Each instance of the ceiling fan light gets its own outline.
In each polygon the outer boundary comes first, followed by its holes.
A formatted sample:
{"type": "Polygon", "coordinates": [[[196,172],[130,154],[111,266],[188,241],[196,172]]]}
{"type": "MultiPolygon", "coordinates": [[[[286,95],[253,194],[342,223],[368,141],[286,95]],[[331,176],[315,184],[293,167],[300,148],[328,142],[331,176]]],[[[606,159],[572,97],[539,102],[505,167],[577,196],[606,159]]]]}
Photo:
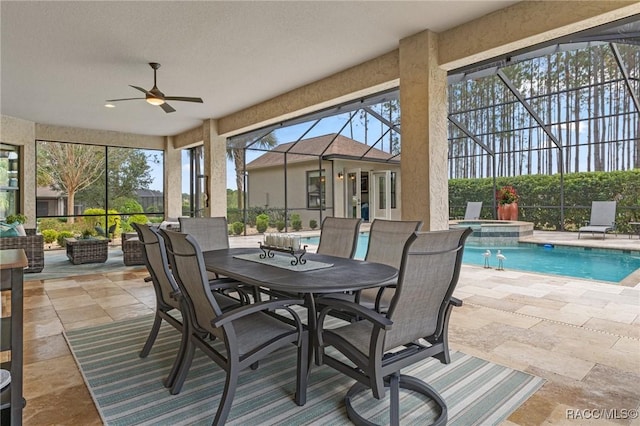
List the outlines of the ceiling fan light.
{"type": "Polygon", "coordinates": [[[146,97],[146,102],[147,102],[152,105],[157,106],[161,105],[165,103],[164,99],[152,97],[148,97],[147,99],[146,97]]]}

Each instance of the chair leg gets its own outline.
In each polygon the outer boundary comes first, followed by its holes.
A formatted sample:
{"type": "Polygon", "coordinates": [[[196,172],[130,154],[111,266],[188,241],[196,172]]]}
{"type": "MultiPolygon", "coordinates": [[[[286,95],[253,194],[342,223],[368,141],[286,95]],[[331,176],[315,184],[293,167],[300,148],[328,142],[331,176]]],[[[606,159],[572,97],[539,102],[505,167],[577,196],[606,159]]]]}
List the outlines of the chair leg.
{"type": "Polygon", "coordinates": [[[183,323],[180,345],[179,349],[171,369],[167,377],[164,381],[164,386],[167,388],[173,388],[175,382],[179,372],[181,366],[184,362],[189,342],[189,330],[187,324],[183,323]]]}
{"type": "Polygon", "coordinates": [[[196,348],[194,344],[189,337],[188,340],[183,360],[180,364],[179,368],[170,391],[171,395],[175,395],[179,394],[183,385],[189,370],[192,363],[196,348]]]}
{"type": "Polygon", "coordinates": [[[225,380],[225,385],[215,418],[212,424],[215,426],[220,425],[224,425],[230,411],[235,394],[238,380],[239,370],[237,363],[231,362],[225,380]]]}
{"type": "Polygon", "coordinates": [[[156,312],[153,325],[149,335],[139,355],[140,358],[144,358],[148,356],[153,345],[156,339],[161,325],[162,319],[159,314],[157,310],[156,312]]]}
{"type": "Polygon", "coordinates": [[[300,347],[298,347],[297,356],[297,360],[298,366],[297,371],[296,386],[295,401],[297,405],[302,406],[306,404],[306,398],[309,364],[308,366],[309,338],[309,333],[305,331],[302,337],[300,347]]]}
{"type": "Polygon", "coordinates": [[[399,426],[399,380],[400,382],[399,372],[396,372],[391,375],[389,379],[390,397],[390,426],[399,426]]]}

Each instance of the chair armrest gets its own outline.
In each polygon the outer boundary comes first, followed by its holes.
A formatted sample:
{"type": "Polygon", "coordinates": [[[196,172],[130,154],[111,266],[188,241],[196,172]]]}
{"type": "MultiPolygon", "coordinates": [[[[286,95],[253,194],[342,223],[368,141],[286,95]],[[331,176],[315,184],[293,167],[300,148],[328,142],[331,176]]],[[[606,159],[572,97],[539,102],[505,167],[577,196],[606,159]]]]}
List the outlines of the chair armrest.
{"type": "Polygon", "coordinates": [[[242,305],[242,307],[229,311],[211,321],[211,325],[216,328],[242,317],[261,311],[270,310],[281,308],[286,308],[290,305],[296,304],[301,305],[305,302],[301,299],[274,299],[274,300],[256,303],[248,305],[242,305]]]}
{"type": "Polygon", "coordinates": [[[463,305],[463,301],[459,299],[452,296],[449,301],[450,304],[457,307],[461,307],[463,305]]]}
{"type": "Polygon", "coordinates": [[[320,313],[320,318],[324,317],[331,310],[337,310],[350,312],[371,322],[375,325],[385,330],[388,330],[392,328],[393,322],[383,315],[373,310],[352,302],[338,299],[334,299],[329,296],[326,296],[317,301],[326,306],[320,313]]]}

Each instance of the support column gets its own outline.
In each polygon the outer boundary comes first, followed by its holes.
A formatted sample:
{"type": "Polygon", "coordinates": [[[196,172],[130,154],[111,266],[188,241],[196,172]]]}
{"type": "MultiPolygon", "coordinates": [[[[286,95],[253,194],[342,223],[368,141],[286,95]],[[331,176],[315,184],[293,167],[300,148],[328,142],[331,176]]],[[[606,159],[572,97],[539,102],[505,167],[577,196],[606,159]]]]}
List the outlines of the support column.
{"type": "Polygon", "coordinates": [[[448,152],[447,129],[448,123],[447,76],[446,71],[438,67],[437,34],[427,30],[401,40],[399,52],[400,94],[402,141],[401,169],[402,181],[401,186],[402,220],[423,220],[422,230],[437,230],[448,229],[448,165],[447,156],[448,152]]]}
{"type": "Polygon", "coordinates": [[[204,172],[207,177],[205,181],[207,197],[208,197],[205,211],[205,215],[211,217],[227,216],[227,201],[226,190],[227,182],[226,169],[227,165],[226,154],[226,138],[218,135],[218,124],[216,120],[209,119],[204,121],[203,126],[204,158],[204,172]]]}
{"type": "Polygon", "coordinates": [[[164,197],[164,205],[165,217],[176,218],[183,215],[182,210],[182,192],[181,183],[182,179],[181,150],[175,148],[173,137],[165,137],[165,151],[164,164],[165,170],[164,174],[165,178],[164,186],[165,190],[164,197]]]}

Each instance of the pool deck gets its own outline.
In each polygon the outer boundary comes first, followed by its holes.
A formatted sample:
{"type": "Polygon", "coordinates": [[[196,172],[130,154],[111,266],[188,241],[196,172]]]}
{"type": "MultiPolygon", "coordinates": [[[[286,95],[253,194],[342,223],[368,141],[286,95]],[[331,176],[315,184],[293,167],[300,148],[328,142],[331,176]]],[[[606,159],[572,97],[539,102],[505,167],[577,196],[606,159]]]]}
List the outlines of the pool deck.
{"type": "MultiPolygon", "coordinates": [[[[454,309],[449,328],[450,348],[544,378],[546,383],[501,425],[584,425],[585,418],[576,418],[576,414],[591,415],[599,410],[636,410],[640,404],[640,277],[622,285],[565,277],[507,270],[501,271],[463,264],[455,296],[463,300],[464,306],[454,309]]],[[[152,313],[155,305],[152,285],[142,279],[148,274],[143,266],[123,266],[120,247],[111,247],[107,263],[74,266],[67,261],[53,262],[63,253],[48,252],[44,274],[26,274],[24,331],[25,347],[25,397],[28,402],[24,411],[24,425],[57,424],[100,425],[100,419],[91,398],[62,335],[64,331],[152,313]]],[[[577,233],[535,232],[529,242],[640,250],[640,239],[624,235],[577,239],[577,233]]],[[[233,247],[256,246],[262,235],[229,238],[233,247]]],[[[620,418],[587,422],[600,425],[638,425],[638,419],[620,418]]],[[[317,231],[300,234],[318,235],[317,231]]]]}

